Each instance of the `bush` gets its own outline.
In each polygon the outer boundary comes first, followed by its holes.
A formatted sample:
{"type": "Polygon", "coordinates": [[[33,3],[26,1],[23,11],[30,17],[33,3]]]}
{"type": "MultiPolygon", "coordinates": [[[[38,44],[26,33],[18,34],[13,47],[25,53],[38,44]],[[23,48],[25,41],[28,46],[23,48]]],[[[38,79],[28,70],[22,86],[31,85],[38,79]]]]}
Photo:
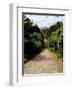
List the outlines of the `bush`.
{"type": "Polygon", "coordinates": [[[42,49],[44,46],[44,41],[42,35],[41,37],[41,33],[34,32],[32,36],[32,42],[35,44],[38,49],[42,49]]]}
{"type": "Polygon", "coordinates": [[[52,51],[57,51],[57,41],[55,40],[50,40],[49,43],[49,49],[50,47],[52,51]]]}
{"type": "Polygon", "coordinates": [[[41,52],[40,51],[44,48],[44,41],[43,36],[41,32],[39,27],[38,26],[33,24],[31,20],[25,16],[24,17],[24,57],[26,60],[26,61],[32,58],[37,54],[41,52]]]}
{"type": "Polygon", "coordinates": [[[58,29],[53,31],[49,39],[48,48],[50,48],[50,50],[57,53],[58,57],[63,57],[63,25],[60,23],[58,23],[58,29]]]}
{"type": "Polygon", "coordinates": [[[58,42],[58,54],[60,54],[60,57],[63,57],[63,36],[61,32],[58,42]]]}
{"type": "Polygon", "coordinates": [[[41,34],[40,33],[36,33],[36,32],[32,34],[30,38],[30,40],[25,40],[24,43],[24,57],[28,60],[33,58],[36,54],[40,53],[43,48],[44,48],[43,41],[41,37],[41,34]]]}

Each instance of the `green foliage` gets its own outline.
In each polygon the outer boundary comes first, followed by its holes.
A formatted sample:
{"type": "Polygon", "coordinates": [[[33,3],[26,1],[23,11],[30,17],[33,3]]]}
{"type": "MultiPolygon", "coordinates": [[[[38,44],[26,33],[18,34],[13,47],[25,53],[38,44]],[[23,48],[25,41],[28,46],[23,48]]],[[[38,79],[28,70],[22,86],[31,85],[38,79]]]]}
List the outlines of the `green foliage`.
{"type": "MultiPolygon", "coordinates": [[[[58,57],[63,57],[63,24],[60,22],[56,22],[58,23],[54,26],[53,27],[57,27],[53,29],[56,29],[54,30],[53,30],[51,35],[49,39],[49,43],[48,41],[49,45],[48,45],[50,49],[50,50],[57,53],[58,57]]],[[[51,27],[52,27],[52,26],[51,26],[51,27]]]]}
{"type": "Polygon", "coordinates": [[[32,41],[36,46],[40,51],[44,46],[43,41],[42,39],[43,39],[40,33],[34,32],[32,36],[32,41]]]}
{"type": "Polygon", "coordinates": [[[40,33],[35,32],[32,34],[32,38],[36,39],[37,40],[42,40],[42,37],[40,33]]]}
{"type": "Polygon", "coordinates": [[[50,40],[49,43],[49,48],[51,48],[51,51],[57,51],[57,41],[55,40],[50,40]]]}
{"type": "Polygon", "coordinates": [[[42,33],[45,39],[47,39],[49,36],[49,32],[48,28],[41,30],[42,33]]]}
{"type": "Polygon", "coordinates": [[[57,53],[58,57],[63,57],[63,23],[62,22],[58,22],[50,27],[51,28],[45,28],[41,29],[36,25],[34,25],[30,19],[25,16],[24,17],[24,56],[28,62],[29,59],[31,59],[36,55],[41,52],[44,48],[47,48],[56,53],[57,53]]]}
{"type": "Polygon", "coordinates": [[[58,44],[57,43],[58,47],[58,53],[60,57],[63,57],[63,34],[61,33],[59,37],[58,44]]]}
{"type": "Polygon", "coordinates": [[[57,23],[53,25],[48,29],[52,30],[52,32],[57,30],[63,25],[62,22],[57,22],[57,23]]]}
{"type": "Polygon", "coordinates": [[[32,41],[35,45],[37,48],[41,48],[42,46],[42,45],[41,41],[37,40],[33,38],[32,41]]]}
{"type": "Polygon", "coordinates": [[[44,43],[43,36],[38,26],[37,25],[33,25],[33,24],[30,19],[25,17],[24,22],[24,56],[27,60],[25,61],[27,61],[32,58],[37,54],[41,52],[41,51],[44,47],[44,43]]]}

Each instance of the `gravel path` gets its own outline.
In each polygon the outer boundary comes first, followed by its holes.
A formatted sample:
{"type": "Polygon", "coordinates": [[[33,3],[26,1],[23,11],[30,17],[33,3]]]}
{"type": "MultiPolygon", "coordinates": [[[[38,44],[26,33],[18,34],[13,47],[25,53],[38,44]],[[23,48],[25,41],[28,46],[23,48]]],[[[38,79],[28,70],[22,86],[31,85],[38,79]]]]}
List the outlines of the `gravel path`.
{"type": "Polygon", "coordinates": [[[61,60],[57,59],[57,58],[54,54],[50,52],[46,49],[44,50],[39,54],[33,58],[33,59],[29,61],[25,64],[24,65],[24,73],[27,74],[40,74],[45,73],[43,74],[50,73],[62,73],[63,71],[63,60],[61,60]]]}

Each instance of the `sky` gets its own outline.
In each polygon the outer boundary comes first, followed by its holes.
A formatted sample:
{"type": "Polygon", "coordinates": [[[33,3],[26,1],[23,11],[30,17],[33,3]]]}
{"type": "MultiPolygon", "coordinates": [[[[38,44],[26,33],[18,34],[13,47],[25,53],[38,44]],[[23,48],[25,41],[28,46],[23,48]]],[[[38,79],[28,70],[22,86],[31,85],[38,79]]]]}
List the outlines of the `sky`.
{"type": "Polygon", "coordinates": [[[40,27],[38,28],[49,27],[54,24],[58,21],[62,21],[63,23],[64,16],[51,15],[24,15],[29,18],[30,18],[33,23],[38,25],[40,27]]]}

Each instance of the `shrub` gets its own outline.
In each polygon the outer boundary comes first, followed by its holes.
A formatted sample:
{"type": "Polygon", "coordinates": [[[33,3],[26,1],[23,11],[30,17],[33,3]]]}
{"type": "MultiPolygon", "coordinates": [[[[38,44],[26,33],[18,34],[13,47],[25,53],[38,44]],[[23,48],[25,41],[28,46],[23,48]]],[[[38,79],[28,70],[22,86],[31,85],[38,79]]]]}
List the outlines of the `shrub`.
{"type": "Polygon", "coordinates": [[[60,54],[60,57],[63,57],[63,36],[61,32],[58,42],[58,46],[57,44],[58,48],[58,54],[60,54]]]}
{"type": "Polygon", "coordinates": [[[34,32],[31,36],[29,41],[28,39],[24,41],[24,57],[28,60],[33,58],[36,54],[40,53],[43,48],[44,47],[42,38],[40,33],[34,32]]]}
{"type": "Polygon", "coordinates": [[[57,51],[57,41],[55,40],[50,40],[49,43],[49,49],[50,47],[52,51],[57,51]]]}
{"type": "Polygon", "coordinates": [[[35,44],[37,48],[42,49],[44,46],[44,41],[42,36],[41,33],[34,32],[32,36],[32,42],[35,44]]]}
{"type": "Polygon", "coordinates": [[[50,50],[57,53],[58,57],[63,57],[63,27],[62,23],[58,23],[57,26],[58,24],[58,29],[57,30],[53,30],[53,31],[49,39],[48,48],[50,48],[50,50]]]}

